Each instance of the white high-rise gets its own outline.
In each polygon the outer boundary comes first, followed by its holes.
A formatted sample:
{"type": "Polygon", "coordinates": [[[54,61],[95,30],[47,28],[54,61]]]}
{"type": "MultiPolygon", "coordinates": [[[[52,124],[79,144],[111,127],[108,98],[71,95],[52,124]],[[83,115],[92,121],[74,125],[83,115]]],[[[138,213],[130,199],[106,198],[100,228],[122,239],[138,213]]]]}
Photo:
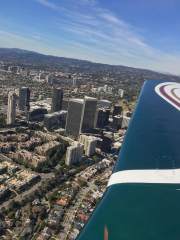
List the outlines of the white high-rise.
{"type": "Polygon", "coordinates": [[[92,156],[95,152],[98,138],[93,136],[81,135],[80,136],[79,140],[82,145],[83,143],[85,154],[85,155],[89,157],[92,156]]]}
{"type": "Polygon", "coordinates": [[[81,161],[83,153],[83,145],[78,142],[75,141],[72,146],[68,147],[67,149],[66,156],[66,160],[65,162],[67,166],[72,166],[70,165],[75,164],[81,161]]]}
{"type": "Polygon", "coordinates": [[[17,96],[15,92],[9,92],[8,97],[8,102],[7,117],[7,124],[10,125],[14,124],[15,123],[16,115],[16,104],[17,96]]]}

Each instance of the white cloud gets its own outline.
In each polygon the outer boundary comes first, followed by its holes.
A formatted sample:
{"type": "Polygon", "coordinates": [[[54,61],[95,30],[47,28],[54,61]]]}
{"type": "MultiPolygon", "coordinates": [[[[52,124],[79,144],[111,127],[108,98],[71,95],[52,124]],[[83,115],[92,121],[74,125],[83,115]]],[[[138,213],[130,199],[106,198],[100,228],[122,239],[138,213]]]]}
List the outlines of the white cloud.
{"type": "Polygon", "coordinates": [[[98,3],[97,2],[96,0],[79,0],[79,3],[88,4],[94,5],[98,3]]]}
{"type": "MultiPolygon", "coordinates": [[[[90,9],[85,18],[81,15],[73,15],[73,18],[67,19],[67,21],[63,23],[58,23],[60,29],[66,32],[72,33],[72,38],[75,43],[83,43],[82,49],[87,45],[89,50],[97,52],[97,59],[99,59],[99,52],[104,52],[103,62],[108,63],[116,64],[128,65],[136,67],[148,68],[153,69],[159,71],[164,71],[173,73],[180,74],[180,71],[178,65],[180,61],[180,56],[168,54],[157,49],[147,44],[143,36],[139,35],[137,30],[132,26],[122,20],[106,9],[98,8],[97,6],[90,9]],[[93,21],[93,25],[91,24],[93,21]]],[[[86,51],[83,52],[86,54],[86,51]]]]}
{"type": "Polygon", "coordinates": [[[52,2],[51,2],[48,0],[36,0],[37,2],[44,6],[49,8],[53,10],[58,10],[58,6],[52,2]]]}
{"type": "Polygon", "coordinates": [[[106,12],[102,12],[100,15],[103,19],[113,24],[122,24],[122,21],[118,20],[120,19],[110,13],[106,12]]]}

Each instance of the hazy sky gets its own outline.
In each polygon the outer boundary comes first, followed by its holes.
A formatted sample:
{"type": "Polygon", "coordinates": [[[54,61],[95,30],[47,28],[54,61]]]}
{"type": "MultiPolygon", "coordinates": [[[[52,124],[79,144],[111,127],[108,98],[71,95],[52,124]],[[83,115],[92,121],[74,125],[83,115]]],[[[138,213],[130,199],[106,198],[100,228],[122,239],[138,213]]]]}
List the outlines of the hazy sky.
{"type": "Polygon", "coordinates": [[[0,0],[0,47],[14,47],[37,51],[42,53],[89,60],[97,62],[153,69],[159,71],[180,74],[180,0],[0,0]]]}

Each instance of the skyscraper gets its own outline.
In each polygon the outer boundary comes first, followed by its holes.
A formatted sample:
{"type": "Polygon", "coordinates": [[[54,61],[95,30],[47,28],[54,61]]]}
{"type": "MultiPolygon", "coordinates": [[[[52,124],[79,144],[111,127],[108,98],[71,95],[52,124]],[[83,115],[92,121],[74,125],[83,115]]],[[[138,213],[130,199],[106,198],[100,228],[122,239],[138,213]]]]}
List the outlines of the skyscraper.
{"type": "Polygon", "coordinates": [[[84,101],[83,110],[81,120],[81,132],[86,132],[94,128],[95,126],[96,113],[97,105],[97,99],[95,98],[85,96],[84,101]]]}
{"type": "Polygon", "coordinates": [[[83,153],[83,145],[78,142],[73,142],[75,143],[71,146],[67,148],[66,157],[66,158],[65,162],[67,166],[72,166],[70,165],[75,164],[81,162],[83,153]]]}
{"type": "Polygon", "coordinates": [[[17,94],[16,96],[15,92],[9,92],[8,97],[8,102],[7,117],[7,124],[10,125],[11,125],[15,123],[16,113],[16,106],[17,94]]]}
{"type": "Polygon", "coordinates": [[[52,102],[51,111],[54,112],[60,111],[62,108],[63,94],[63,90],[60,88],[53,88],[52,95],[52,102]]]}
{"type": "Polygon", "coordinates": [[[62,111],[52,113],[48,114],[47,113],[44,117],[44,125],[48,130],[52,129],[61,128],[65,128],[66,119],[67,115],[67,111],[62,110],[62,111]]]}
{"type": "Polygon", "coordinates": [[[73,136],[76,138],[78,137],[81,132],[87,132],[94,128],[95,126],[96,114],[97,100],[96,98],[86,97],[83,99],[71,99],[69,102],[68,108],[68,112],[66,124],[66,134],[73,136]]]}
{"type": "Polygon", "coordinates": [[[114,105],[113,114],[113,116],[120,115],[121,115],[121,114],[123,110],[122,106],[118,105],[114,105]]]}
{"type": "Polygon", "coordinates": [[[97,110],[96,123],[96,127],[99,128],[104,128],[107,124],[108,126],[109,121],[110,109],[105,109],[101,108],[97,110]]]}
{"type": "Polygon", "coordinates": [[[66,123],[66,134],[70,136],[72,136],[76,138],[78,137],[81,130],[81,122],[83,110],[84,104],[84,100],[82,99],[71,99],[69,100],[68,111],[66,123]]]}
{"type": "Polygon", "coordinates": [[[97,137],[84,135],[80,135],[79,142],[83,145],[85,153],[85,155],[89,157],[93,155],[95,153],[97,142],[99,139],[97,137]]]}
{"type": "Polygon", "coordinates": [[[27,87],[23,87],[19,89],[19,103],[18,105],[20,110],[23,111],[29,111],[30,104],[29,106],[30,98],[30,89],[27,87]]]}
{"type": "Polygon", "coordinates": [[[74,88],[76,86],[76,82],[77,82],[76,78],[73,78],[72,81],[74,88]]]}
{"type": "Polygon", "coordinates": [[[119,95],[122,99],[124,95],[124,90],[123,89],[119,89],[118,92],[119,95]]]}
{"type": "Polygon", "coordinates": [[[115,115],[117,116],[113,116],[113,120],[112,125],[115,130],[119,130],[120,129],[122,125],[123,117],[119,115],[115,115]]]}

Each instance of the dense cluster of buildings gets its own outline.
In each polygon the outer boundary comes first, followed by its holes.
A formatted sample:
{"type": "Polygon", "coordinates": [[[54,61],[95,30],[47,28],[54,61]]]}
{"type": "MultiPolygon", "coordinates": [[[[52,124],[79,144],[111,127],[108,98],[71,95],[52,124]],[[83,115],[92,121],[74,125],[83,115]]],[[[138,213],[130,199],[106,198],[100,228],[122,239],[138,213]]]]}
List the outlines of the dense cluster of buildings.
{"type": "Polygon", "coordinates": [[[11,198],[14,194],[17,195],[30,188],[40,180],[40,176],[39,175],[26,170],[22,169],[14,163],[8,160],[4,159],[3,160],[1,155],[0,157],[0,174],[1,172],[0,179],[0,201],[1,203],[11,198]]]}
{"type": "Polygon", "coordinates": [[[59,136],[56,134],[45,133],[41,131],[31,130],[29,129],[19,128],[18,131],[16,129],[6,130],[0,132],[0,153],[4,154],[18,163],[30,168],[34,170],[41,171],[45,165],[55,165],[57,161],[60,161],[61,157],[65,151],[65,147],[63,143],[63,140],[59,141],[59,136]]]}
{"type": "MultiPolygon", "coordinates": [[[[109,149],[113,138],[108,136],[107,131],[117,131],[122,128],[127,128],[129,123],[130,117],[127,112],[126,116],[123,112],[122,106],[115,104],[112,109],[110,101],[86,96],[83,98],[70,98],[68,101],[67,111],[63,109],[63,97],[64,93],[62,88],[52,88],[52,98],[46,102],[42,102],[35,105],[30,104],[30,90],[26,87],[22,87],[17,91],[9,92],[8,97],[7,120],[7,124],[14,126],[16,118],[16,104],[18,101],[18,109],[20,112],[20,117],[23,116],[27,122],[42,122],[44,129],[50,130],[62,129],[60,133],[72,139],[67,149],[65,162],[67,166],[70,166],[81,162],[83,158],[83,155],[90,157],[96,153],[96,148],[105,149],[109,149]]],[[[47,161],[47,152],[44,148],[53,149],[57,146],[60,147],[60,143],[51,141],[42,145],[42,141],[32,136],[26,140],[26,143],[18,144],[18,147],[10,141],[3,146],[1,146],[2,152],[5,152],[12,151],[11,155],[14,160],[25,163],[29,166],[31,166],[36,169],[41,165],[47,161]],[[13,151],[12,150],[17,148],[19,151],[13,151]]],[[[105,91],[111,91],[106,84],[102,89],[105,91]]]]}
{"type": "MultiPolygon", "coordinates": [[[[47,129],[58,128],[65,128],[66,134],[74,138],[78,138],[80,133],[85,133],[90,131],[97,127],[100,128],[104,128],[109,123],[109,119],[111,112],[111,102],[107,100],[97,100],[97,98],[90,97],[86,96],[83,98],[72,98],[68,99],[68,106],[64,109],[64,103],[67,99],[63,99],[63,89],[54,87],[52,90],[51,106],[49,107],[48,103],[43,105],[38,103],[30,103],[30,89],[26,87],[21,87],[20,89],[9,92],[8,96],[7,117],[7,125],[14,125],[15,123],[17,111],[17,105],[18,107],[18,113],[24,113],[27,121],[40,121],[44,120],[44,124],[47,129]]],[[[113,117],[120,116],[122,115],[122,107],[116,104],[112,113],[113,117]]]]}
{"type": "MultiPolygon", "coordinates": [[[[97,202],[101,198],[122,144],[140,87],[145,78],[150,79],[156,79],[157,74],[144,70],[140,72],[129,68],[125,69],[107,68],[107,66],[81,66],[81,62],[75,65],[73,60],[71,65],[62,64],[58,67],[54,62],[47,66],[35,63],[28,65],[0,61],[0,128],[0,186],[0,202],[9,207],[11,202],[18,199],[18,204],[27,203],[22,207],[14,208],[8,208],[0,220],[0,239],[35,239],[42,240],[51,239],[74,240],[77,236],[93,211],[97,202]]],[[[162,80],[168,77],[158,75],[162,80]]],[[[167,76],[172,80],[176,77],[167,76]]]]}
{"type": "MultiPolygon", "coordinates": [[[[36,191],[37,187],[34,184],[39,185],[41,190],[35,195],[42,196],[38,199],[32,201],[31,208],[34,215],[34,222],[28,216],[26,221],[22,222],[23,230],[18,235],[27,239],[28,234],[32,236],[33,229],[40,229],[42,219],[38,218],[46,208],[43,223],[44,228],[37,232],[36,236],[39,240],[49,239],[60,231],[59,239],[65,239],[64,236],[69,237],[66,239],[74,239],[88,219],[95,206],[95,204],[101,197],[104,191],[115,160],[119,150],[131,116],[131,112],[123,104],[124,90],[120,88],[116,89],[113,85],[108,83],[108,79],[103,79],[104,83],[100,83],[96,86],[93,82],[89,83],[90,74],[75,73],[70,76],[64,73],[56,72],[52,74],[47,71],[31,70],[25,76],[27,83],[29,78],[34,81],[26,85],[19,84],[15,90],[13,87],[7,89],[6,94],[4,92],[4,106],[1,112],[6,113],[6,126],[0,130],[0,153],[11,161],[17,169],[17,175],[14,169],[12,175],[7,174],[6,166],[0,166],[1,177],[0,192],[2,195],[2,202],[10,201],[8,196],[15,198],[16,194],[27,194],[27,200],[29,196],[33,198],[29,190],[36,191]],[[57,183],[60,190],[54,200],[50,200],[43,196],[44,190],[51,191],[51,182],[54,189],[57,188],[57,183]],[[35,220],[38,228],[33,228],[35,220]],[[70,211],[78,207],[72,214],[70,211]],[[37,85],[40,89],[35,89],[37,85]]],[[[15,69],[7,69],[7,73],[15,71],[18,79],[25,74],[25,70],[15,69]]]]}
{"type": "Polygon", "coordinates": [[[68,181],[64,188],[58,191],[53,195],[54,197],[51,203],[52,206],[48,217],[46,225],[43,229],[38,236],[38,240],[50,239],[54,232],[58,232],[57,239],[75,239],[77,235],[88,219],[95,207],[95,203],[101,198],[104,191],[106,187],[107,182],[112,170],[113,161],[111,160],[103,159],[101,162],[97,163],[92,166],[88,167],[83,171],[79,174],[76,174],[72,181],[68,181]],[[90,187],[86,185],[87,190],[83,190],[83,184],[90,182],[90,187]],[[85,191],[85,195],[81,194],[81,191],[85,191]],[[93,189],[90,188],[92,183],[93,189]],[[62,228],[58,228],[61,224],[62,228]]]}

